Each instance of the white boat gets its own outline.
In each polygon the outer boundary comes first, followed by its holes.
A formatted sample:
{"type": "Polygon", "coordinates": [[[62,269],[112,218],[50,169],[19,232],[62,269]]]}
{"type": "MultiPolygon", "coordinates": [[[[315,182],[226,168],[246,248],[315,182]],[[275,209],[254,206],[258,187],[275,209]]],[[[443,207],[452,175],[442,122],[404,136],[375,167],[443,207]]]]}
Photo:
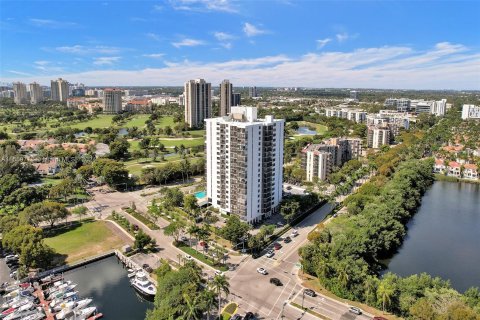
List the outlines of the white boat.
{"type": "Polygon", "coordinates": [[[96,307],[86,307],[88,308],[81,309],[77,311],[74,312],[73,316],[72,316],[67,319],[72,320],[84,320],[91,316],[95,311],[96,313],[96,307]]]}
{"type": "Polygon", "coordinates": [[[22,319],[22,320],[28,317],[30,317],[39,313],[41,313],[37,310],[29,310],[31,311],[19,312],[15,312],[9,315],[2,320],[13,320],[22,319]]]}
{"type": "Polygon", "coordinates": [[[39,311],[35,313],[33,313],[22,318],[22,320],[41,320],[45,318],[45,314],[43,312],[39,311]]]}
{"type": "Polygon", "coordinates": [[[49,295],[49,298],[57,298],[62,296],[76,288],[77,284],[72,284],[60,290],[56,291],[49,295]]]}
{"type": "Polygon", "coordinates": [[[83,309],[89,305],[93,300],[89,298],[85,298],[87,299],[83,299],[76,302],[72,301],[66,304],[66,305],[60,312],[56,314],[56,319],[65,319],[68,317],[72,316],[74,312],[77,312],[83,309]]]}
{"type": "Polygon", "coordinates": [[[144,272],[138,272],[135,276],[131,281],[131,285],[142,295],[151,297],[155,296],[156,292],[156,288],[153,284],[148,278],[144,272]]]}
{"type": "Polygon", "coordinates": [[[64,301],[61,303],[55,306],[53,309],[55,312],[59,312],[66,309],[73,309],[75,305],[75,300],[71,300],[69,301],[64,301]]]}
{"type": "Polygon", "coordinates": [[[61,297],[53,299],[49,304],[51,308],[54,308],[55,306],[67,301],[74,299],[76,295],[79,292],[75,291],[73,293],[73,291],[65,294],[61,297]]]}
{"type": "Polygon", "coordinates": [[[67,291],[69,288],[71,289],[76,287],[77,285],[76,284],[72,284],[70,280],[70,283],[65,283],[61,285],[53,290],[48,291],[46,294],[50,296],[50,295],[54,295],[58,293],[63,291],[67,291]]]}

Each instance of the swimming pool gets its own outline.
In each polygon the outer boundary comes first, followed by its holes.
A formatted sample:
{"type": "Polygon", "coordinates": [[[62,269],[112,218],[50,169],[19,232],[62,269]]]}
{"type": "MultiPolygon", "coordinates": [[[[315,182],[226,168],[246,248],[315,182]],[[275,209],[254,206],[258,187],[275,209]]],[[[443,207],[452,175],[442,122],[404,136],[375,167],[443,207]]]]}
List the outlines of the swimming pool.
{"type": "Polygon", "coordinates": [[[200,192],[195,192],[194,194],[197,199],[201,199],[206,197],[206,191],[198,191],[200,192]]]}

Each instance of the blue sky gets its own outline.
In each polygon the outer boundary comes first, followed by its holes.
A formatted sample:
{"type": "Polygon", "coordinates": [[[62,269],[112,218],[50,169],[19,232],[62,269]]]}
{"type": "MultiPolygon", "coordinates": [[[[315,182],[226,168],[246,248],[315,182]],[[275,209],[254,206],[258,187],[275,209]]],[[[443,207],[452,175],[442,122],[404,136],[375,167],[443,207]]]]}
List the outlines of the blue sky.
{"type": "Polygon", "coordinates": [[[442,1],[290,1],[168,0],[164,1],[0,1],[0,82],[23,81],[37,81],[46,85],[53,77],[62,77],[72,82],[83,82],[87,85],[180,85],[189,78],[204,78],[216,85],[225,77],[237,85],[319,87],[397,88],[416,89],[480,89],[480,25],[478,21],[480,2],[442,1]]]}

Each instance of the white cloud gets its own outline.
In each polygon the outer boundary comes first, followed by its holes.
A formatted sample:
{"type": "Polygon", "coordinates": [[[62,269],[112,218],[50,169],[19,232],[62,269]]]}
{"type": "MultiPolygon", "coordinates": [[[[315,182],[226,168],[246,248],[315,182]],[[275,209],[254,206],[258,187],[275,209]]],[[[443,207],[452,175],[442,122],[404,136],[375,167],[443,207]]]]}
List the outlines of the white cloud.
{"type": "Polygon", "coordinates": [[[194,39],[188,38],[186,38],[178,42],[173,42],[172,45],[177,48],[180,48],[185,46],[187,47],[191,47],[203,45],[205,44],[205,42],[201,40],[194,39]]]}
{"type": "Polygon", "coordinates": [[[112,56],[114,57],[100,57],[94,58],[93,64],[101,66],[102,65],[112,65],[116,62],[120,60],[120,57],[116,56],[112,56]]]}
{"type": "MultiPolygon", "coordinates": [[[[11,80],[32,81],[48,84],[51,78],[62,77],[72,82],[81,82],[93,86],[114,85],[119,86],[146,85],[181,85],[187,79],[201,76],[211,83],[218,83],[223,79],[229,79],[238,86],[255,84],[259,86],[300,87],[337,87],[411,89],[470,89],[479,90],[478,71],[480,67],[480,53],[461,45],[444,42],[435,45],[428,50],[419,51],[407,46],[389,46],[374,48],[363,48],[345,52],[333,52],[309,53],[299,57],[292,57],[281,55],[216,62],[192,61],[186,60],[179,62],[165,62],[164,68],[149,68],[138,70],[96,70],[70,74],[60,73],[53,73],[43,76],[12,77],[11,80]]],[[[3,77],[4,81],[9,81],[8,77],[3,77]]]]}
{"type": "Polygon", "coordinates": [[[350,34],[346,32],[341,32],[343,33],[337,33],[336,36],[337,41],[341,43],[346,41],[350,39],[354,39],[358,37],[358,34],[350,34]]]}
{"type": "Polygon", "coordinates": [[[163,10],[163,6],[159,5],[154,5],[153,8],[155,11],[159,11],[163,10]]]}
{"type": "Polygon", "coordinates": [[[142,56],[150,58],[158,59],[164,57],[165,54],[161,53],[155,53],[151,54],[143,54],[142,56]]]}
{"type": "Polygon", "coordinates": [[[37,65],[41,65],[42,66],[50,64],[50,62],[48,61],[40,60],[42,61],[37,61],[33,62],[37,65]]]}
{"type": "Polygon", "coordinates": [[[217,40],[222,41],[231,40],[235,38],[234,36],[228,33],[222,32],[214,32],[214,35],[217,40]]]}
{"type": "Polygon", "coordinates": [[[249,23],[245,23],[243,29],[244,33],[249,37],[257,36],[258,35],[267,33],[267,31],[265,30],[263,30],[249,23]]]}
{"type": "Polygon", "coordinates": [[[78,26],[78,24],[73,22],[64,21],[60,21],[48,19],[44,19],[32,18],[28,20],[31,24],[37,27],[54,28],[54,29],[61,28],[65,28],[78,26]]]}
{"type": "Polygon", "coordinates": [[[219,44],[226,49],[231,49],[233,45],[232,44],[231,42],[224,42],[219,44]]]}
{"type": "Polygon", "coordinates": [[[92,46],[75,45],[71,46],[66,46],[56,47],[55,50],[64,53],[76,54],[80,55],[97,54],[114,54],[118,53],[122,50],[121,49],[116,47],[102,46],[92,46]]]}
{"type": "Polygon", "coordinates": [[[326,38],[324,39],[316,40],[318,50],[322,48],[332,40],[330,38],[326,38]]]}
{"type": "Polygon", "coordinates": [[[32,74],[19,71],[13,70],[8,70],[7,72],[17,75],[24,76],[32,76],[32,74]]]}
{"type": "Polygon", "coordinates": [[[217,11],[233,13],[239,12],[238,11],[237,7],[229,0],[170,0],[170,5],[176,10],[187,11],[202,12],[217,11]]]}

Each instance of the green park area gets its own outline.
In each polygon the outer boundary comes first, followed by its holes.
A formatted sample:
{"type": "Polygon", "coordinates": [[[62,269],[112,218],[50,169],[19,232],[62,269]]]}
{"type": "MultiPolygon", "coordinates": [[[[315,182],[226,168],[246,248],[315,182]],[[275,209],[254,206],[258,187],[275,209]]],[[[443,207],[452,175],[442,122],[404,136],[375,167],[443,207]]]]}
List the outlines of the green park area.
{"type": "Polygon", "coordinates": [[[111,222],[87,220],[81,223],[75,223],[68,227],[58,230],[55,235],[44,239],[45,243],[54,249],[56,253],[64,257],[66,263],[71,263],[109,251],[109,250],[118,249],[125,245],[125,241],[112,230],[113,225],[107,225],[111,222]]]}
{"type": "Polygon", "coordinates": [[[324,125],[311,122],[303,121],[299,121],[297,122],[299,126],[304,126],[310,128],[314,128],[317,133],[317,134],[321,134],[325,133],[328,129],[327,126],[324,125]]]}

